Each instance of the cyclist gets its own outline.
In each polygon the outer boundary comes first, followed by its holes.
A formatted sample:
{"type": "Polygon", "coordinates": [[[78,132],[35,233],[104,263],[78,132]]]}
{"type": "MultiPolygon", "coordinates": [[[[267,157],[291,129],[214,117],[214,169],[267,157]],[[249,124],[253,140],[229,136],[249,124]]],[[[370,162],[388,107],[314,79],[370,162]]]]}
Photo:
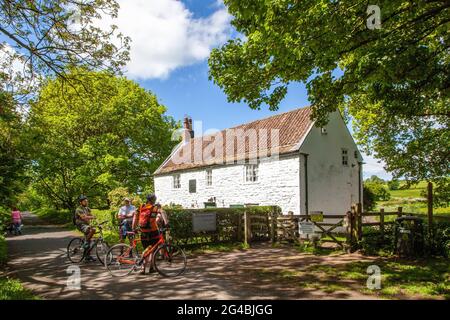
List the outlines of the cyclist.
{"type": "Polygon", "coordinates": [[[117,217],[119,221],[119,230],[120,242],[123,243],[125,238],[126,238],[127,232],[133,231],[132,230],[132,223],[134,216],[136,212],[136,207],[131,204],[131,200],[128,198],[124,198],[124,203],[125,205],[120,208],[117,217]]]}
{"type": "MultiPolygon", "coordinates": [[[[160,204],[156,204],[156,200],[157,198],[155,194],[149,194],[147,197],[147,202],[141,206],[139,210],[139,214],[135,214],[135,218],[133,221],[133,229],[135,230],[139,226],[141,234],[141,241],[144,251],[148,246],[152,246],[156,244],[160,235],[160,229],[159,227],[164,221],[160,204]]],[[[149,255],[145,260],[141,274],[145,274],[145,269],[149,262],[152,255],[149,255]]],[[[154,271],[151,265],[149,272],[154,271]]]]}
{"type": "Polygon", "coordinates": [[[91,214],[91,210],[88,206],[88,200],[86,196],[82,195],[78,198],[79,202],[79,205],[75,211],[74,217],[73,221],[78,230],[84,234],[86,239],[85,247],[84,248],[89,251],[87,254],[86,261],[96,261],[90,254],[90,248],[91,240],[96,231],[90,224],[91,220],[96,218],[91,214]]]}

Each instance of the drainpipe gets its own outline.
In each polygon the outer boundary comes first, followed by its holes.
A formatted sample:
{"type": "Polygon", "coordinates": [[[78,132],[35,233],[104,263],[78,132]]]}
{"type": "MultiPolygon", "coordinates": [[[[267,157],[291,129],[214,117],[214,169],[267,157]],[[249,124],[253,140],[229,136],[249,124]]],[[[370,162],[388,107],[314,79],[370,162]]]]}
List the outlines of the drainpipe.
{"type": "Polygon", "coordinates": [[[358,202],[362,204],[362,162],[358,162],[358,202]]]}
{"type": "Polygon", "coordinates": [[[306,214],[308,217],[309,213],[308,194],[308,154],[303,154],[304,158],[304,169],[305,175],[304,173],[305,185],[305,206],[306,214]]]}

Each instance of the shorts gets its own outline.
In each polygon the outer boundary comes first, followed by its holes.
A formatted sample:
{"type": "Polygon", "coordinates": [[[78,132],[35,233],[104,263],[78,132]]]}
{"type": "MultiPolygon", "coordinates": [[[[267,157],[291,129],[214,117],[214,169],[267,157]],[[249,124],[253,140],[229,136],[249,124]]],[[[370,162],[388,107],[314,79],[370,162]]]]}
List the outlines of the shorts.
{"type": "Polygon", "coordinates": [[[159,231],[154,231],[156,232],[149,232],[141,233],[141,242],[144,249],[145,249],[149,246],[154,246],[159,240],[159,231]]]}
{"type": "Polygon", "coordinates": [[[91,226],[87,224],[77,224],[77,229],[83,233],[84,235],[88,235],[89,234],[91,230],[91,226]]]}

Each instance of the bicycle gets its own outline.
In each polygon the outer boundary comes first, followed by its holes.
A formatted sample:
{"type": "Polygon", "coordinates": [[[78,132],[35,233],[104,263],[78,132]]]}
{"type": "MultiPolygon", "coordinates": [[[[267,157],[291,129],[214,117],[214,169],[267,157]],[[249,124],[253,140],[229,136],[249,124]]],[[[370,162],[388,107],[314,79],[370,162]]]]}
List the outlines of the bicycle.
{"type": "Polygon", "coordinates": [[[117,244],[110,248],[105,258],[105,266],[113,277],[125,276],[144,267],[144,262],[149,255],[152,255],[151,264],[160,275],[167,277],[174,277],[180,275],[185,271],[187,263],[184,251],[180,248],[166,241],[164,234],[167,229],[162,228],[158,238],[158,242],[152,246],[146,248],[141,255],[137,252],[136,247],[141,240],[135,238],[136,232],[129,232],[126,234],[132,236],[132,246],[124,243],[117,244]]]}
{"type": "Polygon", "coordinates": [[[99,261],[102,265],[105,263],[104,258],[110,247],[108,243],[104,240],[103,235],[103,225],[109,221],[103,221],[95,226],[96,230],[96,234],[100,235],[96,238],[91,240],[91,244],[89,248],[85,247],[86,240],[84,236],[83,238],[79,237],[73,238],[69,243],[67,247],[67,256],[69,260],[73,263],[81,263],[95,247],[96,255],[99,261]]]}

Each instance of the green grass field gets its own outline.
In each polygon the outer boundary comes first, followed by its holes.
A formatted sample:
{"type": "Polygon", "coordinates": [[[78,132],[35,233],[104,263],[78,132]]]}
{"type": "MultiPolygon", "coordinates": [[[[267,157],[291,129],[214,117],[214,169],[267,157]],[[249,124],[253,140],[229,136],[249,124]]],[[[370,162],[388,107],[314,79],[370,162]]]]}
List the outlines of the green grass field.
{"type": "MultiPolygon", "coordinates": [[[[391,199],[387,201],[379,201],[376,206],[375,210],[377,211],[383,207],[386,211],[396,211],[398,207],[403,207],[403,212],[419,214],[427,214],[427,199],[423,195],[427,188],[427,184],[424,180],[415,185],[411,186],[407,189],[389,190],[391,195],[391,199]]],[[[433,208],[433,214],[437,217],[450,217],[450,207],[448,205],[447,207],[433,208]]],[[[401,180],[400,184],[400,188],[405,187],[405,182],[401,180]]]]}

